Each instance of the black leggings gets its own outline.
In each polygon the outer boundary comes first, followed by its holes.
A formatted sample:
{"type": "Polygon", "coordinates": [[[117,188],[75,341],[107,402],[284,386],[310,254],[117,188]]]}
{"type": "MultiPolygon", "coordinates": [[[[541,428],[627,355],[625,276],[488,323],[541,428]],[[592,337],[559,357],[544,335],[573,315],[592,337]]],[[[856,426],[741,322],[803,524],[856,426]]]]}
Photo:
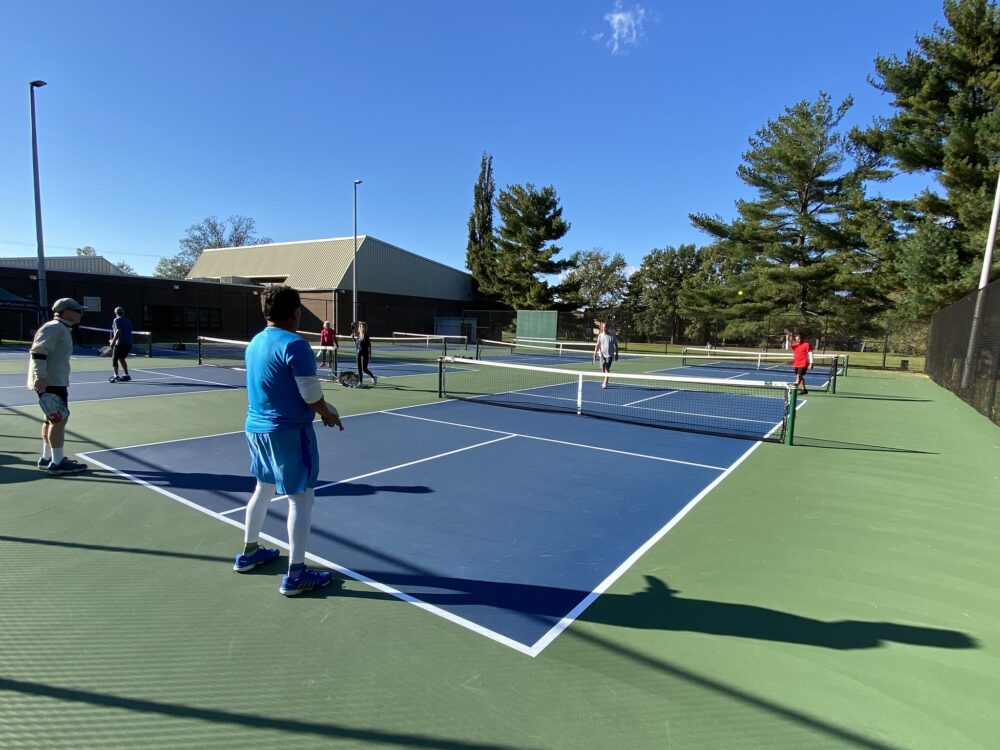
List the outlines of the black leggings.
{"type": "Polygon", "coordinates": [[[363,373],[368,374],[375,381],[375,376],[368,368],[369,360],[369,356],[359,352],[357,355],[357,365],[359,381],[363,380],[363,373]]]}

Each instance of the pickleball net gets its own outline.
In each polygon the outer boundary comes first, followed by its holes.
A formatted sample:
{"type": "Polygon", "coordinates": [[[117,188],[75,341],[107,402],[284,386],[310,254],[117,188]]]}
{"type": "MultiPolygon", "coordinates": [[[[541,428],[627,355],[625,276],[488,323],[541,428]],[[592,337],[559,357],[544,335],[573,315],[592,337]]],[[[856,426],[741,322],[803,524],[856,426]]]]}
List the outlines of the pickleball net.
{"type": "MultiPolygon", "coordinates": [[[[232,340],[209,337],[198,337],[198,364],[202,365],[240,369],[245,368],[245,355],[249,341],[232,340]]],[[[321,347],[311,346],[314,356],[319,357],[321,347]]]]}
{"type": "Polygon", "coordinates": [[[539,363],[580,362],[593,362],[593,344],[586,349],[578,344],[570,344],[551,341],[547,343],[525,343],[521,340],[505,342],[484,339],[477,343],[476,358],[484,360],[497,359],[508,361],[515,358],[520,362],[529,363],[532,359],[539,363]]]}
{"type": "MultiPolygon", "coordinates": [[[[382,365],[403,365],[408,363],[429,364],[436,367],[438,360],[453,350],[460,355],[467,351],[463,336],[461,341],[449,345],[447,339],[453,337],[371,337],[372,349],[372,368],[382,365]]],[[[198,337],[198,364],[237,368],[244,367],[245,351],[249,342],[208,337],[198,337]]],[[[339,348],[323,347],[318,344],[320,334],[298,330],[299,335],[309,343],[317,362],[325,361],[330,364],[330,374],[333,375],[341,370],[356,370],[356,350],[354,342],[351,338],[338,337],[339,348]]],[[[434,369],[430,366],[428,373],[433,373],[434,369]]]]}
{"type": "MultiPolygon", "coordinates": [[[[681,352],[683,357],[702,358],[718,357],[722,358],[739,357],[757,359],[761,365],[758,369],[766,369],[766,365],[770,363],[786,363],[791,371],[791,362],[792,352],[784,350],[754,351],[749,350],[710,348],[706,347],[684,347],[681,352]]],[[[825,354],[813,352],[814,370],[825,371],[831,368],[838,377],[847,375],[849,364],[849,354],[825,354]]]]}
{"type": "Polygon", "coordinates": [[[663,428],[756,440],[792,443],[797,390],[785,382],[734,380],[718,378],[688,378],[642,374],[608,374],[608,387],[603,387],[605,374],[470,358],[444,357],[439,366],[439,396],[476,403],[545,412],[572,414],[663,428]]]}

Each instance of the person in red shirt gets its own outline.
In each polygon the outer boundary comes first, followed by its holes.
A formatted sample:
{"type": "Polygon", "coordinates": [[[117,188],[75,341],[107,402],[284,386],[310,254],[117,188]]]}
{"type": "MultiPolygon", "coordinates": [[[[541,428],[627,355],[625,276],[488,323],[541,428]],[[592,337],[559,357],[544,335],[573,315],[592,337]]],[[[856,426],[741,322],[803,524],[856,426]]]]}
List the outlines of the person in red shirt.
{"type": "Polygon", "coordinates": [[[335,330],[329,321],[325,321],[320,334],[321,358],[320,367],[333,367],[336,362],[335,349],[339,348],[335,330]]]}
{"type": "Polygon", "coordinates": [[[804,340],[802,334],[796,330],[793,336],[791,348],[793,358],[792,363],[795,370],[796,378],[796,384],[801,394],[809,394],[803,377],[807,371],[813,367],[813,355],[812,348],[808,340],[804,340]]]}

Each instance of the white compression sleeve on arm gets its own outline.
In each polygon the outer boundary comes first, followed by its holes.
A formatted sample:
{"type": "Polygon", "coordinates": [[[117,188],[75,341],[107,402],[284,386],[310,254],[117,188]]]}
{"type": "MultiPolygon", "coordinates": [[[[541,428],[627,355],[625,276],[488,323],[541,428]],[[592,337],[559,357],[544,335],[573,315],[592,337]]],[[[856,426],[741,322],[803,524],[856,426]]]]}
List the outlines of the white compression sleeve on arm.
{"type": "Polygon", "coordinates": [[[321,385],[319,379],[315,376],[304,376],[295,378],[300,395],[307,404],[312,404],[324,398],[321,385]]]}

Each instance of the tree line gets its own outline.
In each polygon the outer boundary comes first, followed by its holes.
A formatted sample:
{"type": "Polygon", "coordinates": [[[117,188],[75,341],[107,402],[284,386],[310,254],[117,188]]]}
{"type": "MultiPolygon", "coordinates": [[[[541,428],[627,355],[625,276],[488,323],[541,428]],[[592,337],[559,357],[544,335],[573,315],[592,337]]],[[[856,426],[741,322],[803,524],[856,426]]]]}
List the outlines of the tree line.
{"type": "Polygon", "coordinates": [[[630,276],[622,256],[596,248],[559,259],[558,241],[569,229],[554,188],[514,184],[496,192],[491,154],[483,153],[469,221],[467,263],[481,295],[518,309],[610,310],[627,322],[632,336],[653,339],[721,337],[755,344],[775,321],[815,330],[818,320],[831,331],[869,332],[883,329],[890,319],[896,326],[924,326],[932,313],[976,288],[987,236],[1000,156],[1000,9],[991,0],[945,0],[945,24],[920,37],[903,58],[878,56],[868,83],[892,98],[893,114],[864,127],[845,128],[842,123],[853,103],[851,97],[835,103],[826,92],[789,106],[753,134],[736,172],[755,197],[736,201],[734,217],[692,213],[689,221],[707,236],[708,244],[654,247],[630,276]],[[905,200],[885,199],[876,188],[901,173],[933,176],[937,185],[905,200]]]}

